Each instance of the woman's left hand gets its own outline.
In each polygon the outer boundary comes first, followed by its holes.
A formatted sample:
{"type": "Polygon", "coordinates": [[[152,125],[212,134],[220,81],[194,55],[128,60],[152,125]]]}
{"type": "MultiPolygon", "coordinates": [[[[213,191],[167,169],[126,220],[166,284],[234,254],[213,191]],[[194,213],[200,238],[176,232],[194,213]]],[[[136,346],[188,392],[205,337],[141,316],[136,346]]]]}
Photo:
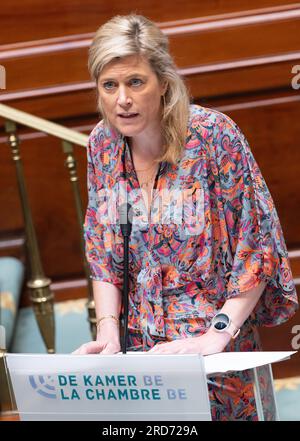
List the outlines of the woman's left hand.
{"type": "Polygon", "coordinates": [[[220,352],[222,352],[232,337],[227,332],[218,333],[210,328],[206,333],[198,337],[184,338],[178,339],[170,342],[157,344],[147,353],[155,355],[168,354],[192,354],[199,353],[202,355],[208,355],[220,352]]]}

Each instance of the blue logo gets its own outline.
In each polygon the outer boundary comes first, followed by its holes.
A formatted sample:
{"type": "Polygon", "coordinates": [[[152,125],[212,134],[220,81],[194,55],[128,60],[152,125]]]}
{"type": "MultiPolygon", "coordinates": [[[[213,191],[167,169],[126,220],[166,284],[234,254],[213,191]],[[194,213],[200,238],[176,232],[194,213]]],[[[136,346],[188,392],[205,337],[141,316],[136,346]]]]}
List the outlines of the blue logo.
{"type": "Polygon", "coordinates": [[[49,375],[44,377],[42,376],[36,376],[30,375],[29,377],[29,381],[31,386],[36,392],[44,397],[49,398],[56,399],[56,393],[55,386],[53,386],[54,381],[53,377],[49,375]]]}

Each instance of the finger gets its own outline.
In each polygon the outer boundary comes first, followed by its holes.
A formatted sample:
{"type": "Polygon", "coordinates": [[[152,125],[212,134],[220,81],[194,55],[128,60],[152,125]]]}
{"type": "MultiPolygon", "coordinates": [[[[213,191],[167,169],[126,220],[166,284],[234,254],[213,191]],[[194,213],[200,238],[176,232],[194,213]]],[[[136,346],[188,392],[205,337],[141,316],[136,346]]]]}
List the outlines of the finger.
{"type": "Polygon", "coordinates": [[[152,347],[148,352],[155,352],[160,350],[161,349],[165,348],[168,344],[169,343],[161,343],[163,344],[158,344],[152,347]]]}
{"type": "Polygon", "coordinates": [[[154,348],[150,350],[149,353],[153,355],[160,355],[166,353],[167,349],[165,348],[155,348],[154,350],[154,348]]]}
{"type": "Polygon", "coordinates": [[[86,353],[84,348],[82,347],[84,346],[80,346],[80,347],[71,353],[74,355],[82,355],[86,353]]]}
{"type": "Polygon", "coordinates": [[[101,354],[111,355],[115,354],[120,353],[121,348],[119,343],[115,342],[108,342],[105,344],[103,344],[103,346],[101,354]]]}
{"type": "Polygon", "coordinates": [[[96,354],[102,352],[103,348],[103,344],[102,344],[97,341],[93,341],[93,342],[88,343],[85,348],[86,353],[91,354],[96,354]]]}
{"type": "Polygon", "coordinates": [[[169,354],[167,355],[173,354],[177,354],[181,352],[179,351],[185,351],[185,348],[183,348],[174,342],[170,342],[172,343],[168,343],[155,346],[149,351],[148,352],[153,355],[164,355],[169,354]]]}
{"type": "Polygon", "coordinates": [[[104,348],[102,352],[101,353],[101,354],[106,355],[112,355],[118,353],[115,350],[107,347],[105,348],[104,348]]]}
{"type": "Polygon", "coordinates": [[[96,341],[94,341],[82,345],[82,346],[75,351],[74,350],[75,355],[79,355],[94,354],[101,352],[102,346],[103,345],[96,341]]]}

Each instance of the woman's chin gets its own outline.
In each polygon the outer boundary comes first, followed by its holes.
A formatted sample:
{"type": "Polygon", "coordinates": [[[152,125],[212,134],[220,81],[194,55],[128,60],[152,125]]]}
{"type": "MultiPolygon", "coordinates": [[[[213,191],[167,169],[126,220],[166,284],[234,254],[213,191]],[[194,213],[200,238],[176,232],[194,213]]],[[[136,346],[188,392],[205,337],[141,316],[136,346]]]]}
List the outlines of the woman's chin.
{"type": "Polygon", "coordinates": [[[122,135],[128,137],[133,137],[139,135],[141,132],[142,131],[135,128],[131,127],[118,126],[117,128],[122,135]]]}

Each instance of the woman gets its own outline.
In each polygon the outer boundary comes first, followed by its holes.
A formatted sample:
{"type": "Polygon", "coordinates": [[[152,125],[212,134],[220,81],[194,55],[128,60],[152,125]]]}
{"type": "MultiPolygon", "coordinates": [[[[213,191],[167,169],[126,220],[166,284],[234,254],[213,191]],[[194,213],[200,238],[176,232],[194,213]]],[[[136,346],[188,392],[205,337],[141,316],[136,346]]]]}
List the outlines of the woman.
{"type": "MultiPolygon", "coordinates": [[[[115,196],[124,188],[131,199],[134,215],[130,246],[129,344],[131,350],[141,350],[156,354],[200,353],[205,355],[223,351],[242,351],[261,350],[256,325],[276,325],[288,319],[297,309],[297,300],[280,223],[270,194],[245,138],[237,125],[227,116],[214,110],[189,104],[187,92],[168,51],[168,41],[157,26],[142,16],[131,15],[115,17],[98,29],[90,49],[89,69],[97,85],[99,107],[103,118],[90,135],[88,149],[88,175],[89,201],[85,222],[86,251],[92,275],[98,327],[97,339],[80,347],[75,353],[82,354],[93,353],[112,354],[120,351],[119,323],[123,268],[123,242],[118,221],[113,220],[111,208],[115,196]]],[[[257,420],[250,371],[210,378],[209,389],[213,419],[257,420]]]]}

